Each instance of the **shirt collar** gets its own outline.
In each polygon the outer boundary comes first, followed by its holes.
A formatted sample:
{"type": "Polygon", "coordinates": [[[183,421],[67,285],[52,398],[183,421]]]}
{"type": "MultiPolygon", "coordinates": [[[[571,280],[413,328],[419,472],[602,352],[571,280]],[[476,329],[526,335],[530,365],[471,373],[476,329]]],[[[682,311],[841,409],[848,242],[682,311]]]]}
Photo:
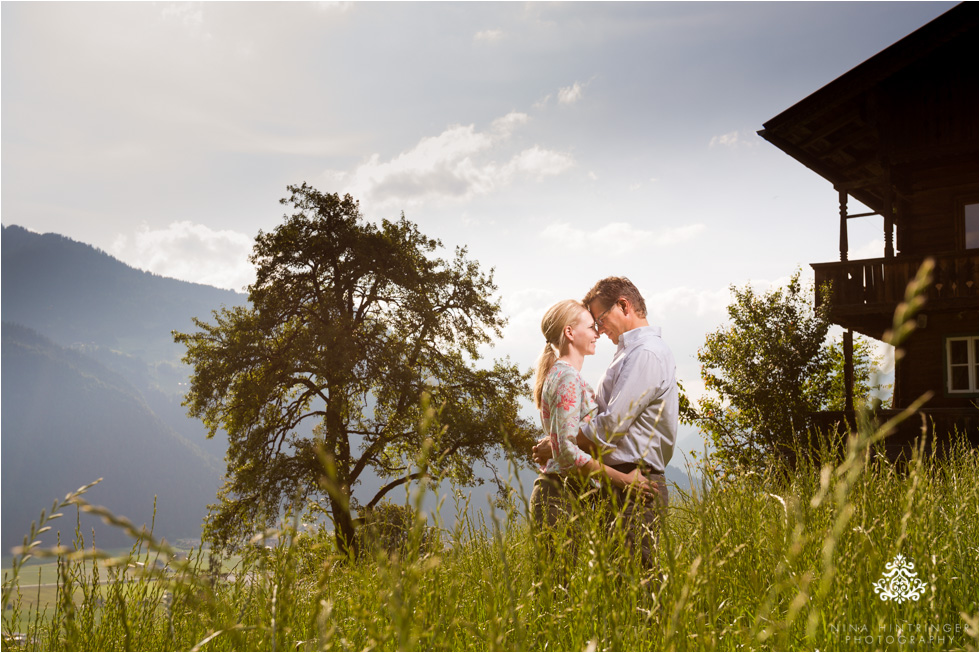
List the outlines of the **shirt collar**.
{"type": "Polygon", "coordinates": [[[622,334],[619,339],[619,349],[631,346],[648,337],[661,337],[661,328],[656,326],[646,326],[633,329],[622,334]]]}

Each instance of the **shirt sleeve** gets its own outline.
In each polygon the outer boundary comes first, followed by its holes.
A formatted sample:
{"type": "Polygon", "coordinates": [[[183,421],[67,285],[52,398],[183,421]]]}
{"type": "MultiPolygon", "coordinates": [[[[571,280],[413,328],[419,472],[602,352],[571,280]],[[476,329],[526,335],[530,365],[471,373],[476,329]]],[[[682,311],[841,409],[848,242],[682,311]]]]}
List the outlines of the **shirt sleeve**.
{"type": "Polygon", "coordinates": [[[549,434],[554,455],[551,471],[566,471],[586,464],[592,457],[577,446],[576,439],[584,417],[594,408],[588,388],[578,375],[569,370],[559,377],[553,397],[549,397],[552,403],[550,407],[550,425],[549,434]]]}
{"type": "Polygon", "coordinates": [[[583,425],[582,430],[585,436],[597,444],[604,453],[614,450],[619,439],[626,435],[634,421],[643,413],[645,409],[663,393],[667,380],[662,363],[655,353],[641,349],[627,356],[612,383],[604,406],[600,404],[598,414],[589,422],[583,425]]]}

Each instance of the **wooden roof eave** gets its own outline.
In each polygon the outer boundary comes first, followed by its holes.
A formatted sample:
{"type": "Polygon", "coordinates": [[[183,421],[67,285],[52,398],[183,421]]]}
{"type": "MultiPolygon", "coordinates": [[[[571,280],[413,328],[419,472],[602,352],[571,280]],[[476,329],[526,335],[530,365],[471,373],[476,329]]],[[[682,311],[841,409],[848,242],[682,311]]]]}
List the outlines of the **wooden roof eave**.
{"type": "Polygon", "coordinates": [[[790,142],[770,129],[758,130],[758,135],[823,178],[840,190],[845,190],[853,197],[876,212],[881,212],[881,198],[874,192],[870,188],[884,181],[874,177],[849,178],[842,176],[840,168],[826,163],[820,158],[790,142]]]}
{"type": "Polygon", "coordinates": [[[785,126],[797,124],[819,114],[829,114],[845,103],[866,92],[901,70],[969,30],[975,30],[978,18],[975,2],[962,2],[924,26],[848,71],[763,124],[764,131],[775,130],[785,126]]]}

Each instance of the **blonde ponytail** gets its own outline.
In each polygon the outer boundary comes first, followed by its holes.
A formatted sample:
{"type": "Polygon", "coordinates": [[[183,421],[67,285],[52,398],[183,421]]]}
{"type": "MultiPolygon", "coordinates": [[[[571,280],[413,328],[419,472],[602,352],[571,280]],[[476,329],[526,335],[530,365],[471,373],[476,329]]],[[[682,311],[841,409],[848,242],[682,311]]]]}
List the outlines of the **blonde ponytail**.
{"type": "Polygon", "coordinates": [[[543,350],[537,360],[535,381],[534,388],[534,399],[535,407],[540,409],[542,397],[544,381],[548,372],[558,359],[554,346],[546,342],[543,350]]]}
{"type": "Polygon", "coordinates": [[[569,299],[557,303],[547,310],[541,322],[541,330],[546,342],[542,351],[537,360],[533,395],[535,406],[540,409],[542,401],[544,381],[549,371],[567,347],[568,344],[564,333],[565,327],[576,324],[583,310],[587,310],[584,304],[576,300],[569,299]]]}

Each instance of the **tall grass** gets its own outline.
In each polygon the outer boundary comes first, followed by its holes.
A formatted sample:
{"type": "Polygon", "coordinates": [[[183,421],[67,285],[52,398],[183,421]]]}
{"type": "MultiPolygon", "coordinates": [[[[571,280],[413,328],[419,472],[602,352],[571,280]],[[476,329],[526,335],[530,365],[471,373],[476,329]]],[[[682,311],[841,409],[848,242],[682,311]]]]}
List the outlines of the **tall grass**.
{"type": "MultiPolygon", "coordinates": [[[[337,553],[331,533],[301,529],[298,517],[256,534],[230,576],[222,573],[221,561],[200,551],[179,560],[170,546],[103,508],[85,502],[86,486],[58,501],[31,528],[3,581],[3,649],[15,650],[978,650],[979,471],[977,450],[961,435],[939,456],[922,445],[901,462],[889,462],[878,449],[894,423],[877,428],[866,418],[841,448],[829,437],[790,471],[775,468],[766,473],[721,473],[704,459],[695,489],[674,501],[660,530],[654,569],[649,569],[624,544],[624,528],[585,497],[572,518],[543,533],[528,525],[526,492],[520,486],[487,515],[472,517],[464,496],[454,493],[458,520],[449,528],[424,522],[421,490],[411,497],[416,517],[394,539],[390,530],[364,531],[365,555],[353,561],[337,553]],[[129,555],[112,557],[86,542],[77,524],[72,545],[43,549],[35,538],[50,529],[66,508],[95,514],[134,537],[129,555]],[[57,560],[58,576],[53,600],[42,602],[39,588],[21,584],[25,562],[33,556],[57,560]],[[911,564],[912,585],[897,586],[895,596],[878,593],[899,561],[911,564]]],[[[929,274],[925,265],[895,317],[895,342],[914,325],[912,317],[929,274]]],[[[920,406],[913,404],[894,420],[908,419],[920,406]]]]}
{"type": "Polygon", "coordinates": [[[963,438],[948,456],[934,458],[920,448],[901,464],[885,460],[868,432],[852,438],[843,458],[826,449],[790,474],[719,476],[708,469],[692,493],[678,496],[660,533],[657,570],[648,570],[623,547],[622,529],[610,528],[604,516],[587,509],[554,532],[536,534],[525,521],[526,505],[520,490],[504,509],[473,519],[457,495],[459,522],[434,539],[417,520],[400,548],[376,548],[356,562],[338,556],[329,533],[303,531],[296,520],[259,534],[245,551],[233,578],[213,575],[203,554],[177,561],[169,547],[105,510],[84,503],[84,489],[70,495],[39,521],[43,528],[68,506],[95,513],[136,537],[131,555],[112,558],[86,545],[77,532],[74,544],[45,551],[28,539],[3,584],[5,650],[413,650],[797,650],[976,650],[977,644],[978,579],[978,456],[963,438]],[[20,591],[21,564],[27,556],[51,556],[60,565],[56,599],[45,611],[24,608],[32,590],[20,591]],[[898,554],[909,560],[926,587],[917,600],[883,601],[873,589],[898,554]],[[153,566],[155,558],[167,563],[166,571],[153,566]]]}

